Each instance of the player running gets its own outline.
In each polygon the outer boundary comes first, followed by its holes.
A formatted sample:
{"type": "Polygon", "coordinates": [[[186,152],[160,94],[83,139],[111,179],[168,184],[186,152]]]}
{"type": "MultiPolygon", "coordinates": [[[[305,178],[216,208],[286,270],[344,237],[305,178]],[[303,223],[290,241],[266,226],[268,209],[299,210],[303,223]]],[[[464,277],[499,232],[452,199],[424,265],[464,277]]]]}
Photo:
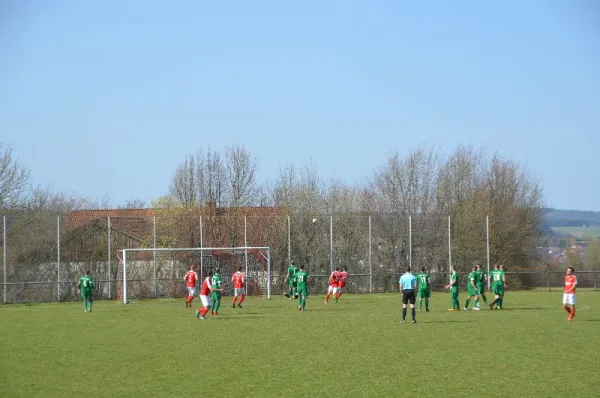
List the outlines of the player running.
{"type": "Polygon", "coordinates": [[[504,265],[499,265],[499,267],[493,271],[492,282],[493,280],[495,299],[493,303],[489,304],[490,309],[498,309],[503,310],[503,299],[506,281],[504,265]]]}
{"type": "Polygon", "coordinates": [[[186,308],[192,307],[192,302],[194,298],[196,291],[196,287],[198,279],[197,273],[194,271],[194,267],[195,266],[191,265],[189,271],[187,271],[184,277],[184,282],[185,280],[188,293],[188,297],[186,303],[186,308]]]}
{"type": "Polygon", "coordinates": [[[237,271],[232,276],[232,282],[234,286],[234,294],[232,306],[235,310],[236,306],[236,302],[239,296],[240,298],[239,303],[237,303],[237,308],[242,308],[241,304],[244,300],[246,294],[245,283],[245,277],[242,271],[243,268],[240,266],[237,271]]]}
{"type": "MultiPolygon", "coordinates": [[[[478,277],[477,284],[479,296],[483,299],[485,305],[487,305],[487,298],[485,294],[486,285],[488,280],[488,276],[482,268],[480,264],[477,264],[477,271],[478,277]]],[[[480,308],[479,299],[478,297],[475,301],[475,307],[480,308]]]]}
{"type": "Polygon", "coordinates": [[[332,294],[333,294],[336,298],[339,284],[340,277],[341,279],[341,274],[339,270],[339,267],[336,267],[334,271],[331,274],[329,280],[329,284],[328,291],[325,297],[325,304],[328,304],[329,298],[332,294]]]}
{"type": "Polygon", "coordinates": [[[288,268],[286,277],[284,281],[288,283],[289,291],[288,293],[284,293],[284,295],[292,300],[298,297],[296,283],[295,274],[299,271],[299,267],[292,261],[290,266],[288,268]]]}
{"type": "Polygon", "coordinates": [[[308,296],[307,286],[309,275],[307,271],[305,271],[304,265],[301,265],[298,272],[296,272],[295,277],[296,286],[298,297],[298,301],[299,311],[305,311],[306,303],[306,299],[308,296]]]}
{"type": "Polygon", "coordinates": [[[211,307],[211,302],[212,280],[213,272],[209,271],[207,276],[202,283],[200,293],[200,298],[202,303],[202,307],[196,311],[196,317],[203,320],[206,315],[211,307]]]}
{"type": "Polygon", "coordinates": [[[429,301],[431,293],[430,292],[430,276],[427,272],[426,268],[422,267],[420,273],[416,275],[418,286],[418,304],[419,312],[423,311],[422,310],[422,301],[424,298],[425,302],[426,312],[429,312],[429,301]]]}
{"type": "Polygon", "coordinates": [[[220,275],[220,269],[216,267],[214,274],[211,279],[211,315],[219,315],[218,311],[220,307],[221,299],[222,285],[222,281],[220,275]]]}
{"type": "Polygon", "coordinates": [[[569,314],[567,320],[572,321],[575,315],[576,296],[575,295],[576,291],[577,279],[574,273],[574,267],[568,267],[566,273],[565,278],[565,282],[563,298],[563,304],[565,309],[569,314]]]}
{"type": "Polygon", "coordinates": [[[456,270],[454,265],[452,265],[451,270],[450,283],[445,287],[450,290],[451,299],[452,305],[452,309],[449,309],[449,311],[460,311],[459,294],[459,276],[456,270]]]}
{"type": "MultiPolygon", "coordinates": [[[[479,277],[477,273],[477,266],[473,266],[468,278],[467,287],[467,296],[464,309],[467,312],[469,304],[472,297],[475,298],[475,302],[479,301],[478,300],[479,294],[479,290],[477,284],[479,277]]],[[[480,310],[477,306],[473,306],[473,310],[479,311],[480,310]]]]}
{"type": "Polygon", "coordinates": [[[89,270],[84,275],[80,277],[77,286],[77,292],[80,296],[83,301],[84,307],[84,312],[88,312],[88,302],[89,304],[89,312],[92,312],[93,300],[93,295],[95,291],[95,285],[92,277],[89,270]]]}
{"type": "Polygon", "coordinates": [[[343,271],[340,274],[340,278],[338,284],[338,289],[336,297],[335,295],[336,301],[337,302],[339,302],[339,298],[340,298],[343,292],[343,290],[346,286],[348,280],[349,274],[347,271],[347,267],[343,267],[343,271]]]}

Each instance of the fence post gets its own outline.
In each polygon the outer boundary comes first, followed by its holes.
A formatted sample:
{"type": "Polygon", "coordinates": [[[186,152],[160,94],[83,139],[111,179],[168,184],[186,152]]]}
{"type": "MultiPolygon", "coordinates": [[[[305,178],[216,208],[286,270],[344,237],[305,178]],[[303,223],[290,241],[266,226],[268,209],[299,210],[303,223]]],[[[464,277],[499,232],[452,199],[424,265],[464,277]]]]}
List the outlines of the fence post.
{"type": "Polygon", "coordinates": [[[3,283],[4,281],[3,290],[3,300],[6,305],[7,301],[7,272],[6,253],[7,241],[6,243],[7,238],[6,227],[6,217],[7,216],[3,215],[3,283]]]}
{"type": "Polygon", "coordinates": [[[549,293],[550,291],[550,274],[548,270],[546,270],[547,282],[547,289],[549,293]]]}
{"type": "Polygon", "coordinates": [[[331,214],[330,219],[330,273],[333,272],[334,266],[334,257],[333,238],[333,217],[331,214]]]}
{"type": "Polygon", "coordinates": [[[411,269],[412,271],[412,216],[409,216],[409,266],[411,269]]]}
{"type": "MultiPolygon", "coordinates": [[[[157,296],[157,279],[156,258],[156,252],[157,251],[153,250],[153,265],[154,293],[154,298],[158,297],[157,296]]],[[[156,218],[156,216],[153,216],[153,248],[156,249],[157,247],[156,218]]],[[[140,283],[140,295],[141,293],[141,281],[140,283]]]]}
{"type": "Polygon", "coordinates": [[[290,216],[288,213],[287,220],[287,233],[288,237],[287,241],[288,245],[288,266],[292,265],[291,264],[291,221],[290,216]]]}
{"type": "Polygon", "coordinates": [[[370,215],[368,218],[368,228],[369,250],[369,293],[372,293],[372,219],[370,215]]]}
{"type": "Polygon", "coordinates": [[[57,300],[60,301],[60,216],[57,216],[57,300]]]}
{"type": "MultiPolygon", "coordinates": [[[[201,215],[199,218],[200,237],[199,235],[200,245],[200,249],[204,248],[203,247],[203,220],[201,215]]],[[[200,283],[203,283],[203,250],[200,250],[200,283]]]]}
{"type": "Polygon", "coordinates": [[[111,299],[111,245],[111,220],[110,216],[108,217],[107,218],[107,230],[108,238],[107,242],[108,246],[108,278],[107,276],[108,284],[108,298],[111,299]]]}
{"type": "MultiPolygon", "coordinates": [[[[247,246],[248,248],[247,235],[247,217],[248,216],[244,215],[244,244],[245,248],[244,252],[245,260],[245,274],[247,277],[248,273],[248,253],[247,246]]],[[[236,270],[232,271],[235,272],[235,271],[236,270]]]]}

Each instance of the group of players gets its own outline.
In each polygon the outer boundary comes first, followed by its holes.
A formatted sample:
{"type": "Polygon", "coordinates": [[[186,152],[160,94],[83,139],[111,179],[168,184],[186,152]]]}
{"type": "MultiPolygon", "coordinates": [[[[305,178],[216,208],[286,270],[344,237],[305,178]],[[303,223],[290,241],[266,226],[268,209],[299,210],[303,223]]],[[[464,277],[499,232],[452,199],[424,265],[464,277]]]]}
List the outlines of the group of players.
{"type": "MultiPolygon", "coordinates": [[[[202,282],[200,290],[200,299],[203,306],[196,311],[196,317],[200,319],[204,320],[209,311],[214,316],[219,315],[223,288],[222,281],[219,268],[215,268],[214,271],[209,270],[207,275],[202,282]]],[[[232,276],[231,281],[234,287],[234,295],[232,303],[232,309],[241,308],[246,295],[246,282],[244,273],[242,271],[243,267],[239,267],[237,271],[232,276]]],[[[186,284],[188,295],[186,303],[186,308],[191,308],[196,292],[196,287],[198,280],[198,276],[192,265],[185,275],[184,280],[186,284]]]]}
{"type": "MultiPolygon", "coordinates": [[[[491,310],[498,309],[502,310],[506,281],[506,273],[504,265],[495,265],[488,277],[479,263],[472,268],[467,281],[467,296],[463,310],[468,310],[471,299],[473,299],[473,310],[480,311],[480,297],[491,310]],[[485,292],[489,280],[496,300],[488,304],[485,292]]],[[[412,275],[409,267],[399,281],[399,287],[403,295],[403,323],[406,316],[406,305],[410,303],[414,324],[415,322],[415,291],[418,299],[418,311],[422,312],[422,303],[425,302],[425,310],[429,313],[429,302],[431,295],[431,282],[429,274],[424,266],[419,274],[412,275]]],[[[219,267],[209,271],[207,276],[202,282],[200,292],[202,307],[196,311],[196,317],[203,320],[209,311],[214,315],[219,315],[223,288],[219,267]]],[[[292,262],[288,269],[285,280],[288,284],[289,291],[283,294],[292,300],[297,300],[299,311],[305,311],[308,294],[308,273],[303,265],[299,267],[292,262]]],[[[575,315],[577,279],[573,267],[568,267],[565,276],[563,295],[563,305],[568,314],[568,320],[572,321],[575,315]]],[[[337,266],[328,279],[329,285],[325,298],[326,305],[332,295],[338,303],[350,276],[345,266],[341,271],[337,266]]],[[[84,305],[84,312],[92,312],[95,285],[89,270],[85,275],[81,276],[76,286],[84,305]]],[[[246,280],[241,266],[230,278],[234,288],[232,308],[241,308],[246,295],[246,280]]],[[[451,271],[450,282],[446,287],[450,291],[452,306],[448,311],[460,311],[459,294],[459,275],[453,265],[451,271]]],[[[192,265],[184,277],[188,293],[186,308],[191,308],[196,292],[198,277],[192,265]]]]}
{"type": "MultiPolygon", "coordinates": [[[[307,286],[309,275],[303,265],[299,266],[292,262],[288,269],[284,283],[287,282],[289,290],[283,294],[291,300],[298,300],[298,311],[305,311],[306,307],[306,300],[308,296],[308,291],[307,286]]],[[[333,296],[337,304],[348,281],[349,274],[345,266],[340,272],[340,267],[336,267],[329,277],[328,282],[329,286],[325,298],[325,304],[328,304],[330,297],[333,296]]]]}

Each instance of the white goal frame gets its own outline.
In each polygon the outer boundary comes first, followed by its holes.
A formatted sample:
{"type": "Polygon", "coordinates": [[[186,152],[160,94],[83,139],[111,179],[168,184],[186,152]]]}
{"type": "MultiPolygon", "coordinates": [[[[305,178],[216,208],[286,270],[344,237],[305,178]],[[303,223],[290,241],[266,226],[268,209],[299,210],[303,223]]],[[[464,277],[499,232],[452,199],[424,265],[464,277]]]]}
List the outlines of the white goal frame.
{"type": "Polygon", "coordinates": [[[270,247],[248,247],[245,246],[241,247],[206,247],[184,248],[130,248],[117,251],[123,254],[121,260],[123,267],[123,280],[121,281],[123,284],[123,303],[127,304],[127,253],[142,252],[180,252],[184,251],[193,252],[200,252],[200,268],[202,273],[202,252],[207,251],[225,251],[229,250],[244,251],[246,264],[246,274],[248,267],[248,250],[262,250],[266,251],[266,258],[263,254],[267,262],[267,299],[271,299],[271,262],[270,247]]]}

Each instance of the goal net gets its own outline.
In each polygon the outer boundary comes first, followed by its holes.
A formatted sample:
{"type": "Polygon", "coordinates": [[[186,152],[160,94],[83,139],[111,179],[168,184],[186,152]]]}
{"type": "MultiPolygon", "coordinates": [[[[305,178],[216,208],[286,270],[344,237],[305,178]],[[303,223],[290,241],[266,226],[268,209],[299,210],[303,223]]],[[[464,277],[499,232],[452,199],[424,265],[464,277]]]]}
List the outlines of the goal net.
{"type": "Polygon", "coordinates": [[[219,268],[224,285],[223,295],[233,295],[233,289],[230,276],[241,267],[246,277],[246,289],[248,295],[263,295],[270,299],[271,287],[271,280],[270,247],[235,247],[233,248],[138,248],[124,249],[119,252],[122,265],[119,269],[116,281],[115,300],[126,303],[132,299],[182,297],[187,295],[184,279],[185,274],[192,265],[199,276],[198,286],[210,271],[219,268]]]}

